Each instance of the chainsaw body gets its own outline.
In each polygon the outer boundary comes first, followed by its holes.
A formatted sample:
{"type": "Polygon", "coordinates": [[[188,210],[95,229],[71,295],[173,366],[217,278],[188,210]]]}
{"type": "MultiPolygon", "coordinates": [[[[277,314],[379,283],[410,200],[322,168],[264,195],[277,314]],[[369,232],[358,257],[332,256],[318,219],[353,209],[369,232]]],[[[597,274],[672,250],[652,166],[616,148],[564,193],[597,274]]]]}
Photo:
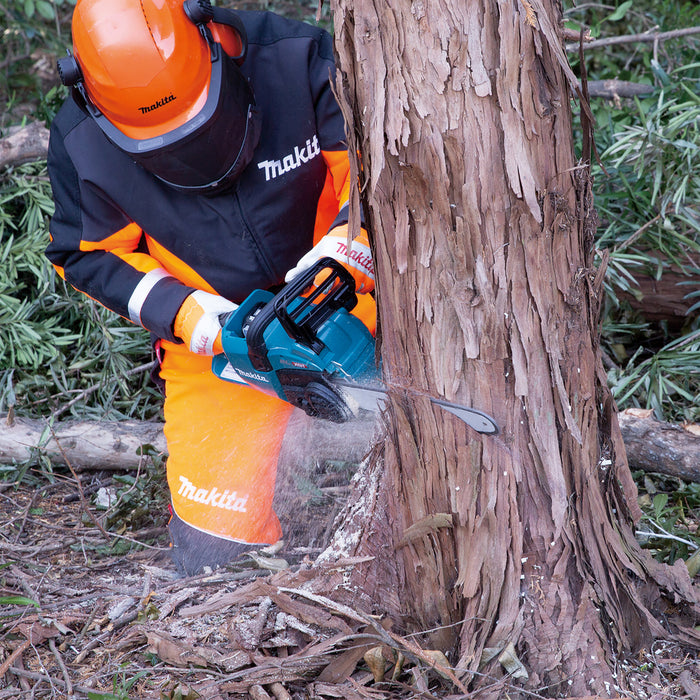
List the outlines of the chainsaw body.
{"type": "Polygon", "coordinates": [[[213,357],[212,370],[221,379],[251,387],[277,397],[305,411],[308,415],[342,423],[354,415],[347,398],[334,384],[334,380],[376,379],[374,338],[364,324],[350,312],[357,303],[354,279],[341,264],[330,258],[324,258],[287,285],[277,294],[262,290],[252,292],[237,309],[226,316],[222,325],[222,342],[224,353],[213,357]]]}

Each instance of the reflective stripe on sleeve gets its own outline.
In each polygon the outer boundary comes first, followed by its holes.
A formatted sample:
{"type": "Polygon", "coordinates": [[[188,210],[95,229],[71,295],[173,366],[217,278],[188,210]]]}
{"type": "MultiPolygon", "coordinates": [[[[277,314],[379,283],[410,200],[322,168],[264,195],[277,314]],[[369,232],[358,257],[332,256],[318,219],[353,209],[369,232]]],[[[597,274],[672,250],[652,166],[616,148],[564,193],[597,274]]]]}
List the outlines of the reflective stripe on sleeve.
{"type": "Polygon", "coordinates": [[[141,319],[141,312],[148,296],[158,282],[166,278],[173,277],[161,268],[157,268],[145,274],[134,290],[129,300],[128,305],[129,318],[134,323],[143,326],[141,319]]]}

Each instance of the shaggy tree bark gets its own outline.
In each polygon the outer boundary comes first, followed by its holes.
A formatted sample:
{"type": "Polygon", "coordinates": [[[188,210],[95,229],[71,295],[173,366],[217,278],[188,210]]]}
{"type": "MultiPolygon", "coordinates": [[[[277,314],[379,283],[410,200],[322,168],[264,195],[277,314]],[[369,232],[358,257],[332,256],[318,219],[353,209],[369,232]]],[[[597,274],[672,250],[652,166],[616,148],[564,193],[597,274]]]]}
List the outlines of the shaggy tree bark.
{"type": "Polygon", "coordinates": [[[651,560],[634,541],[633,523],[639,512],[612,401],[598,355],[598,306],[603,272],[592,268],[593,225],[587,168],[574,159],[569,93],[577,84],[561,47],[559,7],[550,0],[413,1],[336,0],[333,4],[341,99],[349,126],[350,149],[361,153],[360,175],[375,254],[383,368],[392,398],[385,415],[386,438],[373,453],[329,556],[374,554],[375,558],[354,572],[356,602],[390,613],[408,631],[426,630],[426,643],[448,652],[452,664],[482,688],[504,673],[496,660],[511,641],[522,663],[519,681],[550,695],[615,694],[610,665],[615,654],[648,645],[653,637],[668,637],[697,645],[700,601],[684,566],[664,567],[651,560]],[[477,407],[494,415],[503,429],[498,437],[482,437],[418,395],[415,391],[477,407]]]}

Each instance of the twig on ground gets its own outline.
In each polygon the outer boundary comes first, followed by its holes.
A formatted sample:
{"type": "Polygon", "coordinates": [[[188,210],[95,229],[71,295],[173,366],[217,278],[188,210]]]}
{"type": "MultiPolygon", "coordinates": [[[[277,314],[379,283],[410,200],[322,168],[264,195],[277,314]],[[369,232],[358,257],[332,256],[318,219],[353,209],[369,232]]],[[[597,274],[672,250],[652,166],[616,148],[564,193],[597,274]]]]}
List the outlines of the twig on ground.
{"type": "Polygon", "coordinates": [[[127,612],[112,622],[107,630],[89,642],[80,652],[76,657],[73,663],[77,665],[83,662],[90,651],[101,645],[118,629],[134,621],[138,616],[140,609],[140,605],[136,610],[132,610],[127,612]]]}
{"type": "MultiPolygon", "coordinates": [[[[53,679],[46,674],[29,671],[12,666],[9,670],[12,673],[17,676],[50,684],[54,684],[66,689],[67,689],[66,682],[58,679],[53,679]]],[[[78,685],[73,686],[73,692],[77,691],[87,695],[89,693],[94,693],[96,689],[78,685]]]]}
{"type": "Polygon", "coordinates": [[[69,696],[73,694],[73,688],[68,671],[64,663],[61,655],[56,646],[54,639],[48,639],[49,647],[55,658],[59,666],[65,682],[66,691],[69,696]]]}
{"type": "Polygon", "coordinates": [[[34,507],[36,500],[43,489],[37,489],[32,495],[29,502],[24,511],[23,516],[16,533],[14,538],[14,542],[18,543],[23,532],[30,510],[34,507]]]}
{"type": "Polygon", "coordinates": [[[0,679],[2,679],[11,668],[16,659],[22,655],[31,645],[30,639],[26,639],[15,649],[0,667],[0,679]]]}
{"type": "Polygon", "coordinates": [[[658,524],[651,522],[652,527],[658,528],[659,532],[653,532],[638,530],[636,532],[637,537],[638,536],[672,540],[686,545],[694,550],[698,549],[698,545],[691,541],[677,536],[670,533],[658,524]]]}

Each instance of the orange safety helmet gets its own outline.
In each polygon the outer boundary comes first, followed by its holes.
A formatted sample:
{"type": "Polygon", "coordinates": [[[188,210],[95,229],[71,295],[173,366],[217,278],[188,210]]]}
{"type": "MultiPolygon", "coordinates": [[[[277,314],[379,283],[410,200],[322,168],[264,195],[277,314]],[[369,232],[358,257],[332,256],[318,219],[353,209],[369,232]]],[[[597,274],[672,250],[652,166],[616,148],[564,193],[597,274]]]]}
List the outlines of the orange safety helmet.
{"type": "Polygon", "coordinates": [[[199,192],[218,191],[232,182],[250,161],[259,137],[260,126],[252,91],[239,67],[245,57],[247,46],[246,31],[239,16],[235,11],[212,7],[206,0],[102,0],[78,0],[72,22],[74,56],[69,55],[57,62],[62,83],[75,87],[90,114],[110,141],[163,181],[179,190],[199,192]]]}

